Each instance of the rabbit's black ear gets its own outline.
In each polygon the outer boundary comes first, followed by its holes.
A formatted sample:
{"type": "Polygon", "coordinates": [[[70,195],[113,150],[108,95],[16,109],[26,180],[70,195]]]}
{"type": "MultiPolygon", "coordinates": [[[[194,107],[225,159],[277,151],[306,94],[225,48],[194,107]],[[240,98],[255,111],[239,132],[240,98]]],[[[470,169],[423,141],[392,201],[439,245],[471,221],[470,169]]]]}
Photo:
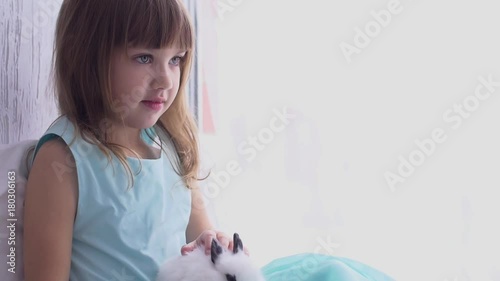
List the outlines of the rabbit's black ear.
{"type": "Polygon", "coordinates": [[[222,249],[215,240],[216,239],[212,239],[211,248],[211,259],[214,264],[218,257],[222,252],[222,249]]]}
{"type": "Polygon", "coordinates": [[[242,251],[243,249],[243,245],[242,241],[239,236],[238,233],[234,233],[233,238],[233,253],[235,254],[239,252],[237,251],[242,251]]]}

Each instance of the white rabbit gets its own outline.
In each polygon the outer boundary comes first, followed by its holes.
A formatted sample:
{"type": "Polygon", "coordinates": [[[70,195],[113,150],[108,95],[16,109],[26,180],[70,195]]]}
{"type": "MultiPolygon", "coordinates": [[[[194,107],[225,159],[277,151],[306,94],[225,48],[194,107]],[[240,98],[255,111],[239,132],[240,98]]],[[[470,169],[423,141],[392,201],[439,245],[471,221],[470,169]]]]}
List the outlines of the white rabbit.
{"type": "Polygon", "coordinates": [[[205,255],[204,250],[200,247],[184,256],[173,258],[169,260],[162,265],[158,275],[156,281],[265,281],[260,269],[253,264],[248,256],[244,253],[242,241],[236,232],[233,237],[234,247],[232,252],[221,247],[216,240],[212,240],[211,249],[211,256],[205,255]]]}

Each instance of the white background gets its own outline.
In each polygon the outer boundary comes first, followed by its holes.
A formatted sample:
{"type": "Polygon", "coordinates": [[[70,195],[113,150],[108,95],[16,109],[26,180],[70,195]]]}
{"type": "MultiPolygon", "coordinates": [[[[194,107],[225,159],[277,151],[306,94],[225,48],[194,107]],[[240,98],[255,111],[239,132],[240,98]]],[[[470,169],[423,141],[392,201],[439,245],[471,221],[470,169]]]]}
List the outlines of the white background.
{"type": "Polygon", "coordinates": [[[355,46],[356,27],[362,30],[375,19],[370,12],[385,10],[391,1],[249,0],[234,1],[218,0],[219,5],[232,5],[232,10],[220,13],[217,25],[219,77],[217,96],[213,97],[217,134],[203,136],[205,154],[214,163],[211,194],[220,227],[228,232],[238,231],[255,259],[261,266],[279,257],[302,252],[328,252],[319,241],[339,243],[333,254],[355,259],[381,270],[401,281],[500,281],[500,276],[500,192],[500,133],[500,88],[477,105],[461,123],[446,121],[442,115],[467,99],[472,104],[480,76],[500,82],[500,4],[492,0],[462,1],[399,1],[399,13],[392,15],[390,22],[371,38],[371,42],[348,60],[339,46],[343,42],[355,46]],[[397,175],[401,156],[406,160],[420,148],[414,142],[431,138],[435,129],[442,130],[445,137],[404,182],[398,182],[392,191],[384,176],[388,171],[397,175]],[[281,132],[276,131],[253,157],[238,150],[239,144],[249,150],[251,137],[265,137],[276,110],[281,111],[286,107],[295,116],[281,132]],[[228,162],[240,169],[228,177],[224,176],[228,162]]]}

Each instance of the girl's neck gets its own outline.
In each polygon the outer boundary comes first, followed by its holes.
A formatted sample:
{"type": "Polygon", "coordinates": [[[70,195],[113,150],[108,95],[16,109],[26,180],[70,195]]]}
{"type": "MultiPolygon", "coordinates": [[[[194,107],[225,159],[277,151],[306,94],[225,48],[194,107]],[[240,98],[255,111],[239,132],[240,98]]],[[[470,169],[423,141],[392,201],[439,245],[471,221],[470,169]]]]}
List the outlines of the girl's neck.
{"type": "Polygon", "coordinates": [[[108,129],[107,134],[108,132],[108,141],[114,143],[124,146],[128,148],[135,149],[133,148],[143,144],[140,134],[141,133],[140,129],[135,128],[131,128],[116,126],[111,127],[113,128],[108,129]]]}
{"type": "Polygon", "coordinates": [[[111,142],[117,143],[121,145],[127,144],[136,144],[140,142],[141,140],[140,134],[141,130],[137,128],[133,128],[121,126],[113,126],[107,130],[108,138],[111,142]]]}
{"type": "MultiPolygon", "coordinates": [[[[109,141],[116,144],[126,147],[132,150],[138,154],[140,158],[145,159],[155,159],[159,158],[159,150],[152,147],[146,144],[141,137],[141,130],[136,128],[124,127],[113,127],[112,129],[108,130],[109,134],[109,141]]],[[[125,153],[128,157],[138,157],[130,152],[131,151],[126,150],[125,153]]]]}

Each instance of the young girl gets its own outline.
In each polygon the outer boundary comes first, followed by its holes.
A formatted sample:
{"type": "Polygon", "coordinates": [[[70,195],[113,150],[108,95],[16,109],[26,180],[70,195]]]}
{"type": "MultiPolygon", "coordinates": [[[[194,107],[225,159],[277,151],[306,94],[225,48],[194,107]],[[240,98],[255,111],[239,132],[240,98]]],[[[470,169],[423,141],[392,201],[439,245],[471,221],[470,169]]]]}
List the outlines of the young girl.
{"type": "Polygon", "coordinates": [[[154,280],[160,265],[169,257],[192,251],[196,245],[204,245],[209,253],[211,238],[216,238],[226,247],[232,248],[228,236],[214,230],[203,207],[197,187],[199,162],[196,127],[186,105],[185,89],[193,54],[193,30],[185,8],[176,0],[64,0],[57,20],[54,57],[55,91],[61,116],[51,126],[37,144],[26,190],[24,223],[25,280],[74,280],[154,280]]]}
{"type": "MultiPolygon", "coordinates": [[[[45,280],[58,281],[150,281],[155,279],[160,267],[168,258],[189,252],[201,245],[209,255],[212,238],[216,238],[225,248],[233,249],[233,243],[228,235],[215,230],[208,218],[197,183],[204,175],[198,175],[199,165],[198,144],[196,127],[187,107],[185,89],[192,60],[194,40],[192,25],[185,9],[178,0],[64,0],[57,20],[54,57],[55,91],[61,116],[51,125],[36,146],[26,189],[24,213],[24,255],[25,281],[45,280]]],[[[387,281],[392,279],[374,269],[352,260],[307,253],[275,260],[262,269],[267,280],[288,280],[387,281]]]]}

